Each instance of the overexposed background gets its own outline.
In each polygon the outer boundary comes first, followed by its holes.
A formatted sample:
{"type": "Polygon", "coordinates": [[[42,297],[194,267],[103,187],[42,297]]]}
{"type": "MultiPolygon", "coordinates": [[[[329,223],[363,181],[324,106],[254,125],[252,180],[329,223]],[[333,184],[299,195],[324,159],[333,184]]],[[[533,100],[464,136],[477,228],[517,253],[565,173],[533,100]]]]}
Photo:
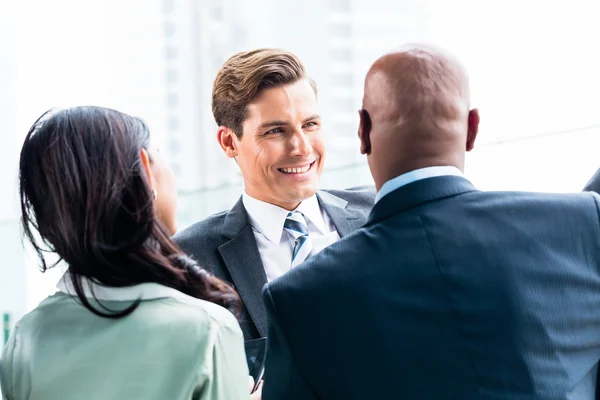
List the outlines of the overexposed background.
{"type": "Polygon", "coordinates": [[[494,2],[471,0],[308,0],[301,1],[277,0],[0,0],[0,185],[0,255],[0,313],[10,313],[13,322],[53,291],[61,270],[39,273],[35,256],[21,246],[16,191],[18,152],[31,122],[49,108],[90,104],[110,107],[145,118],[176,173],[180,184],[179,224],[181,228],[232,205],[241,192],[241,178],[235,165],[222,154],[215,140],[215,126],[210,110],[211,83],[218,68],[234,52],[260,47],[281,47],[297,53],[319,85],[319,100],[327,134],[328,156],[322,187],[345,187],[372,182],[363,157],[359,155],[356,131],[364,74],[372,62],[385,52],[407,42],[430,42],[448,48],[463,60],[471,74],[474,105],[480,109],[482,120],[477,148],[468,157],[466,174],[479,188],[488,190],[579,191],[600,165],[599,57],[597,41],[600,37],[599,4],[596,0],[545,1],[529,0],[494,2]]]}

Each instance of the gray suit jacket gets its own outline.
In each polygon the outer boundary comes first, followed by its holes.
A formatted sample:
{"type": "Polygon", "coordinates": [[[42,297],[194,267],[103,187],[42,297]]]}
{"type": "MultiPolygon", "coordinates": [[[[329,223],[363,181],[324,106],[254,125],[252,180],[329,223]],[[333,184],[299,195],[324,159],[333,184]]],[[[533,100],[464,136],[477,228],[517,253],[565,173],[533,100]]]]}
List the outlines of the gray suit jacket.
{"type": "MultiPolygon", "coordinates": [[[[232,284],[238,292],[243,302],[243,308],[238,318],[246,340],[265,337],[267,333],[266,311],[262,300],[261,291],[267,280],[264,268],[246,210],[245,210],[241,196],[232,209],[212,216],[191,226],[175,235],[174,240],[182,249],[202,266],[219,278],[232,284]]],[[[365,223],[374,202],[375,192],[373,187],[358,187],[345,190],[335,190],[317,191],[317,197],[320,204],[334,224],[340,236],[343,237],[355,231],[365,223]]]]}

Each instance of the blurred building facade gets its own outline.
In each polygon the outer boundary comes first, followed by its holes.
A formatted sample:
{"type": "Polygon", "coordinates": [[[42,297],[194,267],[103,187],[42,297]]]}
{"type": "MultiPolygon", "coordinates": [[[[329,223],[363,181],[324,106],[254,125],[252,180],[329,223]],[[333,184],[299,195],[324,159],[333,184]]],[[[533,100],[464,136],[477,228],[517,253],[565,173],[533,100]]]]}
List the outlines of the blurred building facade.
{"type": "Polygon", "coordinates": [[[475,152],[467,160],[467,175],[481,189],[505,189],[577,191],[598,167],[596,150],[600,144],[600,122],[594,100],[600,89],[600,61],[589,50],[600,33],[592,5],[576,0],[567,7],[532,1],[525,6],[514,0],[492,6],[472,0],[445,2],[441,0],[369,0],[306,0],[302,2],[271,0],[111,0],[83,2],[75,0],[0,2],[0,119],[2,123],[0,184],[7,189],[0,199],[0,250],[4,257],[0,267],[0,313],[10,312],[15,320],[51,292],[61,270],[42,275],[36,270],[37,260],[21,246],[16,197],[16,169],[20,144],[29,125],[48,107],[88,104],[107,106],[144,118],[152,131],[155,145],[165,153],[180,182],[179,228],[232,206],[242,191],[242,179],[235,162],[224,156],[216,141],[216,128],[211,111],[211,92],[214,75],[225,60],[235,52],[261,47],[280,47],[297,53],[318,85],[320,110],[323,116],[328,153],[321,187],[338,188],[372,183],[363,156],[359,155],[356,134],[364,75],[375,58],[404,42],[432,41],[449,47],[464,60],[474,79],[477,104],[482,107],[482,132],[475,152]],[[569,24],[569,29],[555,30],[553,17],[536,21],[539,30],[529,34],[531,17],[541,8],[569,24]],[[556,49],[568,49],[578,57],[556,57],[556,49]],[[506,142],[523,136],[531,139],[506,142]],[[565,73],[572,67],[577,73],[565,73]]]}
{"type": "MultiPolygon", "coordinates": [[[[0,159],[3,163],[0,169],[0,184],[3,194],[0,198],[0,253],[2,257],[0,264],[0,321],[4,323],[4,317],[13,321],[26,311],[27,273],[25,266],[25,256],[21,246],[19,221],[16,204],[16,172],[18,161],[18,150],[19,142],[15,133],[17,129],[17,113],[15,99],[17,86],[16,39],[15,10],[6,3],[0,3],[0,53],[2,57],[0,64],[0,120],[2,124],[0,154],[0,159]]],[[[0,329],[0,348],[3,347],[5,337],[3,329],[0,329]]]]}
{"type": "Polygon", "coordinates": [[[427,2],[414,0],[394,4],[388,0],[375,0],[368,3],[356,0],[305,0],[300,8],[297,3],[272,0],[253,1],[235,0],[208,0],[200,2],[189,0],[163,0],[165,57],[167,151],[181,187],[179,219],[182,228],[213,213],[231,207],[241,193],[241,176],[235,163],[224,156],[215,139],[216,129],[211,110],[211,93],[213,80],[222,63],[235,52],[262,47],[287,48],[299,56],[318,85],[320,110],[323,116],[327,146],[327,158],[323,184],[328,187],[341,187],[369,183],[370,179],[363,157],[359,154],[356,134],[364,74],[369,66],[378,56],[394,47],[400,33],[422,40],[429,38],[427,24],[421,23],[427,18],[427,2]]]}

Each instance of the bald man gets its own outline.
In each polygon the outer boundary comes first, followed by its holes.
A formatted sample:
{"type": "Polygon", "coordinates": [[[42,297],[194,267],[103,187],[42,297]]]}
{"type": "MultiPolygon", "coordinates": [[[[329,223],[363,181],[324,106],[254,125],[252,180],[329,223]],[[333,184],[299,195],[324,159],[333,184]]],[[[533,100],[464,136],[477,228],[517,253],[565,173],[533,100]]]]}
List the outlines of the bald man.
{"type": "Polygon", "coordinates": [[[264,400],[288,399],[593,399],[600,348],[600,197],[594,193],[562,195],[515,192],[479,192],[463,175],[465,152],[473,149],[478,130],[479,112],[470,108],[468,76],[459,62],[443,51],[415,45],[377,59],[366,77],[359,132],[362,153],[366,154],[378,192],[376,204],[364,226],[265,287],[263,294],[268,314],[268,355],[263,396],[264,400]]]}

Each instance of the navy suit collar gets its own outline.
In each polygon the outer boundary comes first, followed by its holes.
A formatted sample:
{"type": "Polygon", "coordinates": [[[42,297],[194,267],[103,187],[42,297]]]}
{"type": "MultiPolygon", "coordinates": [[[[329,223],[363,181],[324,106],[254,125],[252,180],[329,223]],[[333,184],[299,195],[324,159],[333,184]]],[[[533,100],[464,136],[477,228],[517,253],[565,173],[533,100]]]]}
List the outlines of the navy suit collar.
{"type": "Polygon", "coordinates": [[[425,203],[477,190],[472,183],[463,177],[457,176],[441,176],[420,180],[403,186],[391,192],[379,200],[372,210],[367,222],[368,225],[375,223],[395,214],[425,203]]]}

